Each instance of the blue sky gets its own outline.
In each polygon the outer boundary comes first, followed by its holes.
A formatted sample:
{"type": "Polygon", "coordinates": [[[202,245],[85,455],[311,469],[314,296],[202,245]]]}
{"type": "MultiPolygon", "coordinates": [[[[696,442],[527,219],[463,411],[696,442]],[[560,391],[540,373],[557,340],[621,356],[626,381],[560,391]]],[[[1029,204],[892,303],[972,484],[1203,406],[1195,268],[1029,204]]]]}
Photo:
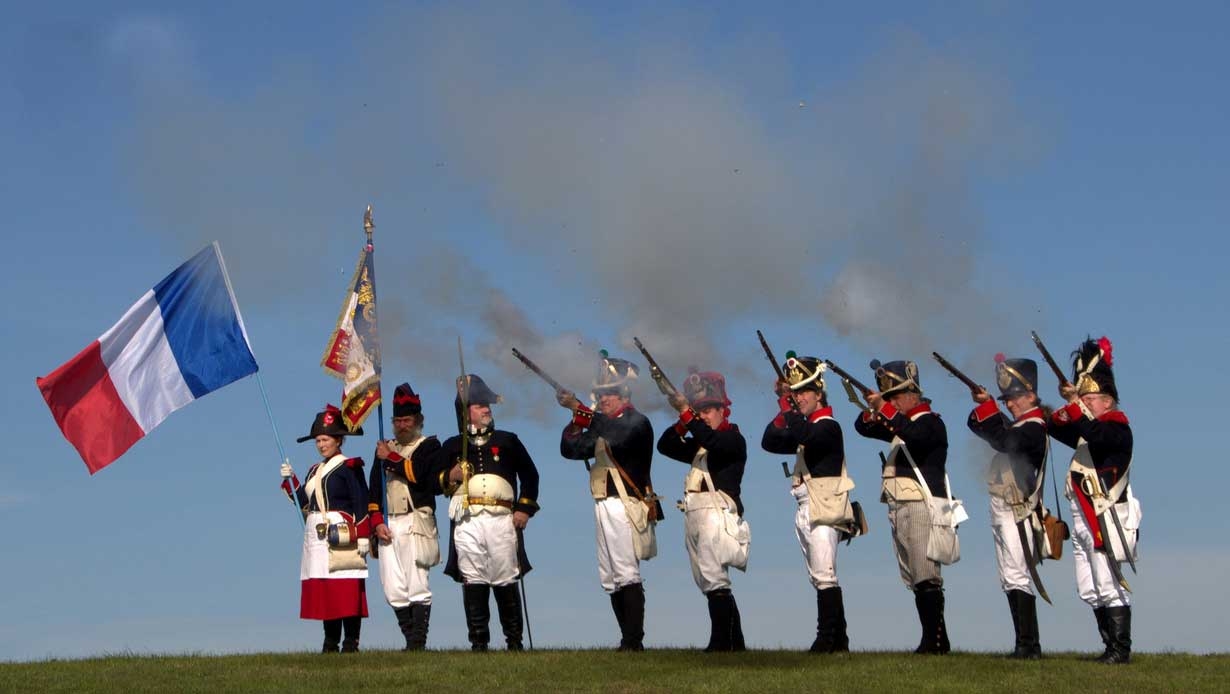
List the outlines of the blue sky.
{"type": "MultiPolygon", "coordinates": [[[[1227,376],[1217,367],[1230,342],[1224,323],[1229,102],[1224,86],[1226,7],[1216,3],[1105,8],[994,2],[860,6],[795,3],[716,11],[706,4],[536,5],[372,3],[361,5],[69,3],[10,9],[0,37],[0,195],[10,259],[3,277],[8,344],[3,416],[14,425],[0,479],[0,518],[9,530],[9,559],[0,581],[0,660],[136,652],[231,652],[314,648],[320,626],[297,620],[299,520],[277,490],[278,450],[254,379],[243,380],[177,413],[113,465],[92,478],[56,428],[33,384],[106,330],[140,294],[210,240],[221,241],[283,442],[300,472],[314,460],[309,446],[292,443],[340,386],[317,366],[360,244],[363,207],[375,206],[378,286],[387,390],[407,379],[424,395],[428,430],[447,434],[457,334],[464,340],[468,365],[506,397],[496,421],[521,435],[543,472],[542,507],[526,537],[536,569],[526,581],[537,645],[609,646],[617,630],[595,575],[591,511],[583,471],[556,453],[563,412],[507,352],[515,345],[583,392],[598,347],[626,357],[637,334],[675,374],[692,364],[727,372],[737,421],[754,445],[774,408],[754,330],[763,329],[777,350],[822,355],[868,377],[868,359],[912,358],[951,435],[950,473],[973,518],[962,527],[963,561],[945,572],[955,648],[1007,650],[1012,626],[995,575],[980,471],[990,454],[963,426],[970,398],[925,357],[936,349],[990,383],[994,352],[1032,357],[1031,328],[1063,355],[1088,333],[1114,340],[1119,388],[1136,436],[1134,483],[1145,509],[1134,638],[1140,650],[1228,651],[1220,578],[1230,571],[1218,490],[1230,480],[1209,458],[1227,376]]],[[[791,507],[776,455],[752,454],[743,495],[754,538],[750,571],[734,580],[751,646],[805,647],[814,626],[814,601],[791,529],[791,507]]],[[[847,456],[873,531],[838,555],[853,648],[908,648],[918,639],[912,601],[897,579],[882,506],[876,503],[877,447],[847,430],[847,456]]],[[[677,514],[659,526],[660,557],[645,565],[650,645],[705,643],[705,603],[690,580],[677,514]]],[[[1070,555],[1041,569],[1056,606],[1039,608],[1044,649],[1094,649],[1097,639],[1088,609],[1076,599],[1070,555]]],[[[458,586],[436,572],[431,645],[465,643],[458,586]]],[[[373,577],[364,645],[393,647],[400,637],[373,577]]],[[[686,467],[659,459],[653,477],[663,496],[677,497],[686,467]]],[[[672,420],[648,385],[636,397],[659,431],[672,420]]],[[[345,446],[370,460],[372,435],[345,446]]],[[[854,410],[835,397],[838,417],[848,425],[854,410]]]]}

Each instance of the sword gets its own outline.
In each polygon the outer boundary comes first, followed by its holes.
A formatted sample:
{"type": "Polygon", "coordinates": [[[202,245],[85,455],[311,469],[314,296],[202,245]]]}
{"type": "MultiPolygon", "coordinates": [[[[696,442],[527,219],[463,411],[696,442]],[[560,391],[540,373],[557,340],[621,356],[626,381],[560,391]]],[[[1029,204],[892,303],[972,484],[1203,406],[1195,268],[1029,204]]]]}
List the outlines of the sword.
{"type": "Polygon", "coordinates": [[[1113,504],[1111,504],[1107,509],[1119,537],[1121,544],[1125,551],[1127,561],[1134,574],[1137,574],[1137,570],[1127,542],[1124,531],[1119,518],[1113,504]]]}
{"type": "MultiPolygon", "coordinates": [[[[1132,592],[1130,587],[1122,573],[1108,540],[1109,536],[1106,527],[1106,523],[1103,516],[1098,516],[1097,519],[1100,533],[1102,534],[1104,551],[1107,557],[1107,563],[1114,578],[1126,591],[1132,592]]],[[[1115,519],[1117,523],[1117,517],[1115,519]]]]}
{"type": "Polygon", "coordinates": [[[1042,582],[1036,567],[1038,561],[1036,551],[1031,551],[1027,532],[1024,526],[1024,521],[1018,521],[1014,523],[1017,528],[1022,548],[1031,578],[1038,592],[1039,596],[1049,604],[1053,604],[1042,582]]]}

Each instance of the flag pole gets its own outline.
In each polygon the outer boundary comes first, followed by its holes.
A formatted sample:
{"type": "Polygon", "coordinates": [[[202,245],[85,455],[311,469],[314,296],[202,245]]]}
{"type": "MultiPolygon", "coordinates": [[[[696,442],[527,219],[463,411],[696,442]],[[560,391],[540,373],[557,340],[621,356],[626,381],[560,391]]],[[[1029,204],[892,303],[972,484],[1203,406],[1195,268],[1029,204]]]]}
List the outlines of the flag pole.
{"type": "MultiPolygon", "coordinates": [[[[364,230],[366,234],[366,252],[371,254],[371,281],[374,292],[375,285],[375,265],[373,236],[374,224],[371,205],[369,204],[366,209],[364,216],[364,230]]],[[[378,404],[377,412],[378,422],[378,440],[385,440],[383,408],[382,373],[382,353],[378,344],[376,348],[377,361],[375,368],[377,376],[377,388],[381,393],[381,398],[378,404]]],[[[387,479],[385,469],[381,464],[381,487],[382,491],[380,502],[381,515],[387,521],[387,479]]],[[[378,463],[373,459],[373,466],[378,463]]]]}
{"type": "MultiPolygon", "coordinates": [[[[214,240],[213,245],[227,290],[238,320],[242,334],[251,349],[251,342],[242,319],[227,268],[218,242],[214,240]]],[[[255,374],[262,399],[274,436],[280,460],[289,464],[289,458],[286,454],[271,408],[264,383],[258,369],[255,374]]],[[[288,498],[301,522],[301,526],[305,525],[306,521],[294,497],[294,490],[292,489],[288,498]]]]}

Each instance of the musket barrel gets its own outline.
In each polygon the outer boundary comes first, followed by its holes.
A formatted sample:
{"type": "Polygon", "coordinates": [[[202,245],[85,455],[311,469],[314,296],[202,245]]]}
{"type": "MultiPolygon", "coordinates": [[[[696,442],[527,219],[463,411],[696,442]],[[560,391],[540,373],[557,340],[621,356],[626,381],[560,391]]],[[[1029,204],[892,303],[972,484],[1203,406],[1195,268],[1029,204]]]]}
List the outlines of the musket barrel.
{"type": "Polygon", "coordinates": [[[1040,338],[1035,331],[1031,331],[1031,336],[1037,348],[1058,379],[1061,385],[1070,383],[1068,379],[1040,338]]]}
{"type": "Polygon", "coordinates": [[[975,382],[937,352],[932,351],[932,356],[939,364],[951,374],[958,379],[974,393],[985,391],[985,388],[975,382]]]}
{"type": "Polygon", "coordinates": [[[865,395],[875,392],[843,369],[838,366],[831,360],[825,358],[824,363],[833,371],[856,388],[865,395]]]}
{"type": "Polygon", "coordinates": [[[556,392],[566,390],[562,385],[543,370],[534,362],[514,347],[511,351],[517,359],[523,363],[529,370],[553,387],[556,392]]]}

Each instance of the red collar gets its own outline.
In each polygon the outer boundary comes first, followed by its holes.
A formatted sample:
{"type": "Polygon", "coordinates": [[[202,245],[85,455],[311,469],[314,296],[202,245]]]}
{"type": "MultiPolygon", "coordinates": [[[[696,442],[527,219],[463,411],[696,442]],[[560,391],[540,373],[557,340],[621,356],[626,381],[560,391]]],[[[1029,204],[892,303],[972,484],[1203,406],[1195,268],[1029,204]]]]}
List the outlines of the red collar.
{"type": "Polygon", "coordinates": [[[617,418],[622,416],[625,412],[630,410],[634,410],[633,404],[629,403],[620,408],[613,414],[608,416],[612,418],[617,418]]]}
{"type": "Polygon", "coordinates": [[[1022,414],[1016,421],[1023,421],[1029,419],[1041,419],[1046,420],[1040,407],[1035,407],[1030,410],[1022,414]]]}
{"type": "Polygon", "coordinates": [[[931,412],[931,408],[929,403],[923,402],[914,408],[904,413],[908,419],[918,414],[931,412]]]}
{"type": "Polygon", "coordinates": [[[1099,417],[1097,421],[1118,423],[1128,425],[1129,423],[1125,414],[1119,410],[1112,410],[1099,417]]]}
{"type": "Polygon", "coordinates": [[[832,407],[828,406],[815,410],[808,418],[808,422],[814,423],[824,417],[832,417],[833,411],[832,407]]]}

